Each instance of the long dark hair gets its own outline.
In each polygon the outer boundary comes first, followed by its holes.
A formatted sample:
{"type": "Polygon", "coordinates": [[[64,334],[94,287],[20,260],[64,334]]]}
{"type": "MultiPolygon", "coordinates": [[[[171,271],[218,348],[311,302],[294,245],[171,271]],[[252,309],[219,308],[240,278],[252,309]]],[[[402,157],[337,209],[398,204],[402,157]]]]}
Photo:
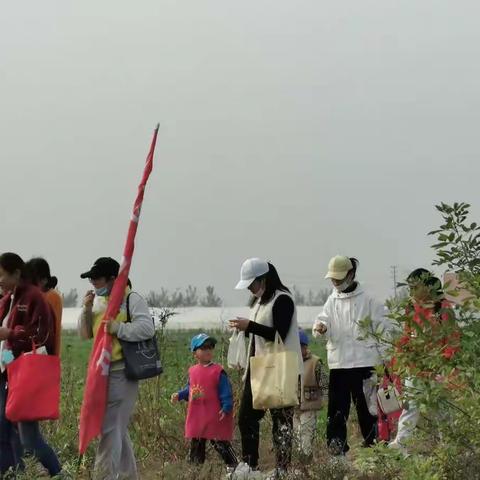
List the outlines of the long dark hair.
{"type": "Polygon", "coordinates": [[[353,279],[354,281],[356,277],[356,273],[359,266],[359,260],[354,257],[349,257],[350,260],[353,266],[353,268],[348,272],[353,271],[353,279]]]}
{"type": "Polygon", "coordinates": [[[38,286],[43,279],[47,280],[45,287],[44,287],[46,291],[53,289],[57,286],[58,282],[57,277],[51,275],[50,268],[48,262],[44,258],[38,257],[34,257],[25,264],[26,274],[27,277],[30,282],[38,286]]]}
{"type": "Polygon", "coordinates": [[[24,279],[25,277],[25,263],[21,257],[17,254],[11,252],[7,252],[0,255],[0,267],[8,273],[10,274],[14,274],[16,270],[19,270],[21,274],[21,278],[24,279]]]}
{"type": "Polygon", "coordinates": [[[444,292],[441,280],[435,276],[432,272],[424,268],[417,268],[410,273],[407,278],[407,283],[411,288],[416,285],[420,284],[424,285],[429,288],[432,294],[434,302],[434,310],[437,314],[441,310],[444,297],[444,292]]]}
{"type": "MultiPolygon", "coordinates": [[[[266,280],[265,287],[266,288],[264,293],[260,299],[260,304],[265,304],[269,302],[274,296],[277,290],[284,291],[290,293],[290,291],[281,281],[277,271],[273,264],[268,261],[269,271],[265,274],[254,279],[260,281],[264,279],[266,280]]],[[[258,300],[255,296],[252,296],[249,303],[251,308],[258,300]]]]}

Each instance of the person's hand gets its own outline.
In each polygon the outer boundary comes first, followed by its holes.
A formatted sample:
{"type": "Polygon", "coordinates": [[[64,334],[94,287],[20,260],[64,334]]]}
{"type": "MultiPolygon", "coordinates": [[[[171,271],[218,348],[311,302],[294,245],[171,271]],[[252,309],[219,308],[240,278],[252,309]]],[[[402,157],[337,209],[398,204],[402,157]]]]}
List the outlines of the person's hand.
{"type": "Polygon", "coordinates": [[[319,324],[315,325],[314,330],[315,331],[322,335],[326,333],[327,331],[327,327],[326,325],[322,323],[317,323],[319,324]]]}
{"type": "Polygon", "coordinates": [[[10,329],[6,327],[0,327],[0,340],[4,340],[8,339],[8,337],[10,333],[10,329]]]}
{"type": "Polygon", "coordinates": [[[240,331],[246,331],[250,322],[250,320],[245,318],[237,317],[236,319],[232,320],[229,321],[230,328],[235,328],[240,331]]]}
{"type": "Polygon", "coordinates": [[[90,309],[93,307],[93,303],[95,296],[95,294],[93,290],[90,290],[86,292],[86,293],[83,300],[83,306],[88,309],[90,309]]]}
{"type": "Polygon", "coordinates": [[[225,419],[226,415],[226,413],[222,410],[220,410],[219,413],[219,420],[222,421],[225,419]]]}
{"type": "Polygon", "coordinates": [[[110,320],[105,322],[105,331],[111,335],[116,335],[119,329],[120,323],[120,322],[114,320],[110,320]]]}
{"type": "Polygon", "coordinates": [[[177,402],[179,401],[179,397],[178,392],[172,394],[170,400],[172,404],[177,402]]]}

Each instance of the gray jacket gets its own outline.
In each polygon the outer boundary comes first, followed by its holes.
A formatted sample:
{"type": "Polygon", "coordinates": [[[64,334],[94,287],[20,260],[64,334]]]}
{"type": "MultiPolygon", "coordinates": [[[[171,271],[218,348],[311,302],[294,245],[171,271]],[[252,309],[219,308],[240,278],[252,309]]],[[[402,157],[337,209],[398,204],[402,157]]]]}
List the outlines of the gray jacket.
{"type": "MultiPolygon", "coordinates": [[[[154,323],[150,314],[148,305],[144,298],[139,294],[135,292],[131,292],[129,299],[129,306],[131,322],[125,322],[119,323],[117,332],[115,334],[119,339],[132,342],[142,341],[153,337],[155,330],[154,323]]],[[[85,339],[93,338],[93,309],[87,308],[83,307],[78,322],[78,331],[80,336],[85,339]]],[[[96,307],[95,302],[97,299],[94,300],[94,309],[96,307]]],[[[125,301],[123,306],[125,309],[125,301]]]]}

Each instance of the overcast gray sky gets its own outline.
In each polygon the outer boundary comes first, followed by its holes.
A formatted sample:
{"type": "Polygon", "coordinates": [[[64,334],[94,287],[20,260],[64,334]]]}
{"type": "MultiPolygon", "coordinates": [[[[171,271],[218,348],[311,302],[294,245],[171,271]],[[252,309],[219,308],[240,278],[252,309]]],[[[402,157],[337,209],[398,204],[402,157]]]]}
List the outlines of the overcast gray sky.
{"type": "Polygon", "coordinates": [[[398,265],[403,274],[411,267],[429,265],[433,256],[425,233],[440,222],[433,205],[441,201],[470,201],[478,221],[480,81],[480,5],[475,1],[409,0],[261,0],[143,1],[44,0],[40,2],[3,2],[0,17],[0,97],[1,227],[0,250],[16,251],[26,258],[34,254],[46,256],[63,289],[88,287],[77,277],[100,255],[121,256],[131,208],[154,126],[161,121],[155,167],[146,194],[131,277],[138,291],[213,284],[229,304],[243,304],[246,295],[233,291],[241,262],[248,256],[263,256],[274,262],[284,282],[305,289],[326,287],[323,277],[329,257],[338,253],[357,256],[361,263],[360,276],[379,299],[391,293],[390,265],[398,265]]]}

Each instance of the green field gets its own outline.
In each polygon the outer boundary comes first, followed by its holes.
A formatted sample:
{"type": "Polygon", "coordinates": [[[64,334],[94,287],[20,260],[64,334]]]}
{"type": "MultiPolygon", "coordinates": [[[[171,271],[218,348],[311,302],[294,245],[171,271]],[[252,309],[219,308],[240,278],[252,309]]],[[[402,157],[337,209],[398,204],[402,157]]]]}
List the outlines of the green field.
{"type": "MultiPolygon", "coordinates": [[[[222,478],[224,467],[213,450],[209,451],[207,464],[199,470],[192,467],[186,462],[188,446],[183,437],[183,430],[185,414],[185,403],[172,405],[169,400],[172,392],[176,391],[185,384],[187,371],[193,360],[188,347],[191,336],[199,332],[173,331],[163,331],[159,338],[165,373],[160,377],[142,382],[139,398],[130,431],[135,448],[142,479],[177,479],[190,477],[207,479],[222,478]]],[[[91,478],[95,445],[91,446],[85,457],[80,462],[77,453],[78,431],[78,420],[91,342],[80,340],[75,333],[66,332],[63,337],[62,356],[62,365],[63,371],[61,417],[57,422],[45,422],[43,429],[49,441],[58,453],[67,471],[77,478],[91,478]]],[[[270,422],[268,415],[262,424],[261,451],[261,469],[267,471],[274,467],[270,429],[270,422]]],[[[218,340],[216,351],[216,361],[225,365],[228,346],[228,332],[212,332],[218,340]]],[[[318,461],[323,464],[325,427],[326,423],[326,413],[324,409],[319,416],[318,427],[317,454],[318,461]]],[[[236,412],[238,409],[239,395],[241,391],[241,372],[228,370],[234,388],[236,412]]],[[[42,478],[41,469],[33,462],[29,462],[26,478],[42,478]]],[[[325,358],[325,349],[323,344],[315,341],[311,345],[312,351],[325,358]]],[[[317,469],[308,467],[301,478],[323,478],[316,473],[317,469]]],[[[337,469],[333,472],[325,472],[329,478],[343,478],[342,469],[337,469]]],[[[239,434],[236,430],[234,445],[238,454],[240,454],[239,434]]]]}

